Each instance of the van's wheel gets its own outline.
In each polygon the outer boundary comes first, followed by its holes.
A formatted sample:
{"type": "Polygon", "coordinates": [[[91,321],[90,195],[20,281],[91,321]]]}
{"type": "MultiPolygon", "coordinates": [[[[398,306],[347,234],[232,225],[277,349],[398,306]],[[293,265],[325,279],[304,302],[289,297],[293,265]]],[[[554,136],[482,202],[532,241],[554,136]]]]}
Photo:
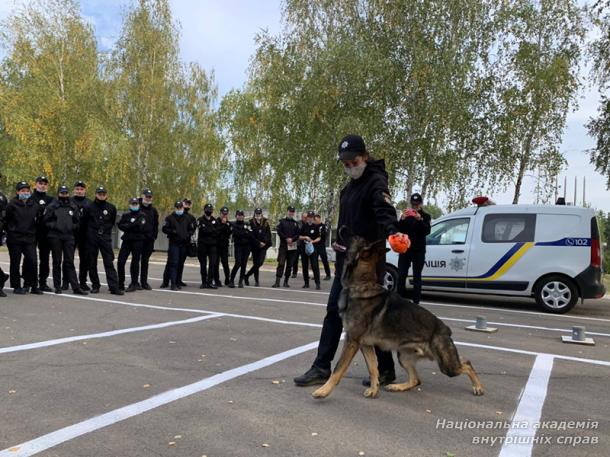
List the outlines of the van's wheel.
{"type": "Polygon", "coordinates": [[[383,285],[386,290],[391,291],[396,291],[398,283],[398,272],[397,268],[392,265],[386,265],[386,270],[384,276],[384,283],[383,285]]]}
{"type": "Polygon", "coordinates": [[[560,275],[551,275],[540,279],[536,286],[534,293],[537,304],[542,307],[545,311],[552,313],[561,314],[568,312],[576,305],[578,298],[578,292],[574,283],[567,277],[560,275]]]}

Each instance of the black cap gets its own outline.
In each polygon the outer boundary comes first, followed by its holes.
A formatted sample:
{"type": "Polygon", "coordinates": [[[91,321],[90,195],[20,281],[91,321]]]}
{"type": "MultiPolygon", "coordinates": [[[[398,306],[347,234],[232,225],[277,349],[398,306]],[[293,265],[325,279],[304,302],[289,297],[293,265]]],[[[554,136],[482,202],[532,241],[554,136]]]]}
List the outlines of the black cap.
{"type": "Polygon", "coordinates": [[[129,200],[129,204],[139,204],[139,201],[137,197],[131,197],[129,200]]]}
{"type": "Polygon", "coordinates": [[[295,212],[296,210],[294,206],[288,206],[287,211],[290,212],[295,212]]]}
{"type": "Polygon", "coordinates": [[[255,207],[254,214],[262,214],[262,212],[263,212],[261,208],[257,207],[256,209],[255,207]]]}
{"type": "Polygon", "coordinates": [[[204,207],[204,211],[211,210],[215,209],[214,208],[212,204],[210,203],[206,203],[204,207]]]}
{"type": "Polygon", "coordinates": [[[63,185],[60,185],[58,189],[58,194],[65,193],[69,193],[69,190],[67,186],[63,185]]]}
{"type": "Polygon", "coordinates": [[[411,203],[415,203],[418,204],[423,202],[423,200],[421,194],[417,193],[415,193],[411,195],[410,200],[411,203]]]}
{"type": "Polygon", "coordinates": [[[86,184],[83,181],[79,180],[75,182],[73,187],[79,187],[86,188],[86,184]]]}
{"type": "Polygon", "coordinates": [[[181,201],[185,204],[190,204],[188,205],[192,204],[192,203],[191,199],[187,198],[185,198],[181,201]]]}
{"type": "Polygon", "coordinates": [[[28,182],[24,181],[23,181],[16,183],[16,190],[18,191],[22,189],[26,188],[30,189],[31,188],[28,182]]]}
{"type": "Polygon", "coordinates": [[[146,188],[142,191],[142,195],[149,197],[152,197],[153,195],[152,191],[148,188],[146,188]]]}
{"type": "Polygon", "coordinates": [[[96,189],[96,194],[103,193],[107,193],[107,191],[105,187],[103,186],[98,186],[96,189]]]}
{"type": "Polygon", "coordinates": [[[338,151],[338,160],[353,160],[359,155],[367,153],[364,141],[361,136],[352,134],[351,134],[344,137],[339,144],[338,151]]]}
{"type": "Polygon", "coordinates": [[[236,216],[241,216],[239,215],[243,216],[244,215],[244,211],[242,210],[237,210],[236,212],[236,216]]]}
{"type": "Polygon", "coordinates": [[[307,213],[307,217],[315,217],[315,212],[313,211],[308,211],[307,213]]]}
{"type": "Polygon", "coordinates": [[[184,205],[182,200],[181,202],[180,200],[178,201],[176,201],[174,205],[174,208],[183,208],[184,205]]]}
{"type": "Polygon", "coordinates": [[[36,182],[44,182],[48,184],[49,182],[49,181],[47,177],[43,175],[36,177],[36,182]]]}
{"type": "Polygon", "coordinates": [[[220,210],[221,213],[224,214],[228,214],[229,212],[229,208],[225,206],[223,206],[220,210]]]}

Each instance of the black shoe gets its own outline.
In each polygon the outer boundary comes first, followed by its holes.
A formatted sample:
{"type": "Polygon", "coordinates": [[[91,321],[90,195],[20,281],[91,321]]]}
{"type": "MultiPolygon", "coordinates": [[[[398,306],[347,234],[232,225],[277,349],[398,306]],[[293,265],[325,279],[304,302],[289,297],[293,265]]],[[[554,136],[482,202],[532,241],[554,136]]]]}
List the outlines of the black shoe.
{"type": "Polygon", "coordinates": [[[229,282],[227,286],[230,288],[235,288],[235,284],[233,282],[229,282]]]}
{"type": "Polygon", "coordinates": [[[54,294],[62,294],[63,292],[62,288],[56,288],[54,292],[56,293],[54,294]]]}
{"type": "Polygon", "coordinates": [[[80,287],[83,291],[89,291],[92,289],[86,284],[81,284],[80,287]]]}
{"type": "Polygon", "coordinates": [[[310,287],[308,283],[305,283],[302,287],[302,288],[306,289],[304,288],[309,288],[310,287]]]}
{"type": "MultiPolygon", "coordinates": [[[[384,386],[392,383],[396,380],[396,376],[394,371],[389,371],[385,372],[381,372],[379,375],[379,382],[380,386],[384,386]]],[[[362,380],[362,385],[368,387],[371,385],[369,376],[366,378],[362,380]]]]}
{"type": "Polygon", "coordinates": [[[65,291],[69,289],[69,284],[67,283],[62,283],[61,290],[65,291]]]}
{"type": "MultiPolygon", "coordinates": [[[[138,290],[138,286],[135,284],[130,284],[130,285],[126,290],[126,292],[134,292],[138,290]]],[[[140,289],[141,291],[141,288],[140,289]]]]}
{"type": "Polygon", "coordinates": [[[279,288],[280,286],[280,278],[276,278],[276,280],[275,282],[272,286],[272,288],[279,288]]]}
{"type": "Polygon", "coordinates": [[[254,286],[257,287],[259,287],[260,286],[259,281],[255,281],[255,282],[254,286]]]}
{"type": "Polygon", "coordinates": [[[6,293],[1,289],[0,290],[0,297],[7,297],[6,293]]]}
{"type": "Polygon", "coordinates": [[[167,289],[169,287],[168,283],[163,282],[160,286],[160,289],[167,289]]]}
{"type": "MultiPolygon", "coordinates": [[[[30,293],[32,294],[39,295],[43,295],[43,290],[42,290],[39,288],[32,287],[30,293]]],[[[53,291],[49,288],[48,287],[46,288],[50,290],[48,291],[53,291]]]]}
{"type": "Polygon", "coordinates": [[[143,283],[142,282],[141,289],[150,291],[151,289],[152,291],[152,287],[147,283],[143,283]]]}
{"type": "Polygon", "coordinates": [[[73,290],[73,293],[76,295],[80,295],[87,296],[88,294],[89,293],[81,288],[77,288],[73,290]]]}
{"type": "Polygon", "coordinates": [[[24,288],[14,288],[13,292],[14,294],[23,295],[27,294],[27,290],[24,288]]]}
{"type": "MultiPolygon", "coordinates": [[[[53,290],[46,284],[42,284],[39,289],[40,291],[45,292],[53,292],[53,290]]],[[[32,288],[33,290],[38,288],[32,288]]],[[[31,292],[34,293],[36,292],[31,292]]]]}
{"type": "Polygon", "coordinates": [[[290,288],[290,286],[288,282],[288,279],[285,279],[283,283],[283,287],[290,288]]]}
{"type": "MultiPolygon", "coordinates": [[[[245,276],[243,280],[243,282],[246,286],[250,286],[249,280],[247,276],[245,276]]],[[[243,288],[243,285],[242,286],[243,288]]]]}
{"type": "Polygon", "coordinates": [[[224,284],[226,286],[228,286],[231,281],[229,279],[225,279],[224,284]]]}
{"type": "Polygon", "coordinates": [[[204,289],[208,288],[207,284],[203,283],[199,286],[200,289],[204,289]]]}
{"type": "Polygon", "coordinates": [[[320,283],[316,283],[316,290],[320,290],[321,288],[320,283]]]}
{"type": "Polygon", "coordinates": [[[92,287],[90,293],[93,294],[98,294],[100,292],[100,288],[98,287],[92,287]]]}
{"type": "Polygon", "coordinates": [[[179,289],[176,285],[172,285],[170,289],[170,290],[174,291],[178,291],[179,289]]]}
{"type": "Polygon", "coordinates": [[[238,284],[238,288],[244,288],[244,284],[243,280],[240,280],[238,284]]]}
{"type": "Polygon", "coordinates": [[[326,275],[324,278],[325,281],[331,280],[331,275],[326,275]]]}
{"type": "Polygon", "coordinates": [[[215,282],[215,284],[216,288],[220,288],[223,287],[222,283],[218,281],[219,282],[215,282]]]}
{"type": "Polygon", "coordinates": [[[110,290],[110,294],[117,295],[124,295],[124,291],[119,289],[113,289],[115,290],[110,290]]]}
{"type": "Polygon", "coordinates": [[[296,386],[304,387],[323,384],[327,381],[331,374],[330,370],[323,370],[318,367],[312,366],[307,372],[300,376],[294,378],[293,380],[296,386]]]}
{"type": "Polygon", "coordinates": [[[143,290],[142,286],[138,283],[136,283],[136,290],[140,291],[143,290]]]}
{"type": "Polygon", "coordinates": [[[208,283],[207,287],[210,289],[214,289],[214,290],[218,288],[217,286],[212,283],[208,283]]]}
{"type": "Polygon", "coordinates": [[[293,274],[292,274],[291,278],[293,279],[297,277],[297,274],[295,273],[293,274]]]}
{"type": "Polygon", "coordinates": [[[182,281],[178,281],[177,284],[177,286],[183,287],[187,287],[187,284],[186,283],[182,281]]]}

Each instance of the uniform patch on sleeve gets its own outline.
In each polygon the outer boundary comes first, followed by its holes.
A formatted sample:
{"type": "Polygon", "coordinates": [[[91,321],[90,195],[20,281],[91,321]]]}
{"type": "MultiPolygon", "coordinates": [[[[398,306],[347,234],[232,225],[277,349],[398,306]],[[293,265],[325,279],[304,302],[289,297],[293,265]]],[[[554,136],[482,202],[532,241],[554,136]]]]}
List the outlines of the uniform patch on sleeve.
{"type": "Polygon", "coordinates": [[[383,198],[388,204],[393,205],[393,202],[389,194],[385,192],[382,192],[382,196],[383,198]]]}

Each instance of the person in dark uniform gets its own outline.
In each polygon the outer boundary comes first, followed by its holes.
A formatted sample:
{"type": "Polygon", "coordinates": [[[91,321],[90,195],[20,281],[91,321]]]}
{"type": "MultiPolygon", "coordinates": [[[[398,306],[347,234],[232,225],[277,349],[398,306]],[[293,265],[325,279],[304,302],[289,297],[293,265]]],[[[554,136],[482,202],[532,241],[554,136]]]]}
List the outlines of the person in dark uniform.
{"type": "Polygon", "coordinates": [[[255,286],[258,287],[260,285],[259,280],[259,274],[260,268],[264,263],[266,257],[267,249],[272,246],[272,238],[271,229],[268,220],[263,215],[262,208],[255,208],[254,213],[254,217],[249,220],[252,230],[254,239],[252,247],[252,252],[253,264],[249,271],[246,274],[244,280],[246,285],[249,286],[249,277],[253,275],[255,280],[255,286]]]}
{"type": "MultiPolygon", "coordinates": [[[[343,164],[344,170],[351,178],[340,194],[340,200],[337,241],[332,245],[337,253],[336,274],[331,289],[316,357],[311,368],[304,374],[293,379],[296,386],[307,386],[325,383],[331,372],[331,363],[337,349],[342,331],[342,323],[338,310],[338,301],[342,289],[341,277],[347,249],[351,236],[359,236],[370,242],[381,240],[397,232],[397,222],[396,211],[390,200],[387,175],[384,160],[375,160],[369,156],[362,138],[356,135],[348,135],[340,141],[338,158],[343,164]]],[[[378,360],[381,368],[380,379],[384,376],[387,383],[390,368],[385,366],[386,360],[378,360]]],[[[378,281],[382,283],[386,260],[382,259],[378,266],[378,281]]],[[[393,371],[393,363],[390,352],[389,362],[393,371]]]]}
{"type": "Polygon", "coordinates": [[[26,294],[31,286],[31,293],[39,295],[43,293],[38,287],[37,278],[37,264],[36,239],[40,209],[38,205],[31,197],[31,188],[27,182],[21,181],[16,186],[16,196],[7,204],[5,220],[7,236],[7,244],[10,260],[10,284],[15,294],[26,294]],[[23,273],[24,283],[23,288],[20,281],[23,273]],[[23,260],[22,275],[20,271],[22,256],[23,260]]]}
{"type": "Polygon", "coordinates": [[[222,287],[222,284],[220,280],[220,266],[222,265],[225,280],[224,281],[224,285],[228,285],[230,281],[230,269],[228,260],[229,254],[229,247],[232,231],[231,223],[228,218],[229,209],[225,206],[223,206],[220,211],[220,215],[217,219],[218,226],[217,241],[217,260],[214,271],[214,282],[217,287],[222,287]]]}
{"type": "Polygon", "coordinates": [[[129,198],[129,210],[122,215],[118,223],[118,228],[123,232],[121,245],[118,256],[118,275],[119,289],[127,292],[134,292],[141,289],[139,282],[141,256],[145,237],[145,233],[147,225],[152,225],[148,220],[146,214],[141,210],[139,201],[137,197],[129,198]],[[131,256],[130,270],[131,282],[129,287],[125,290],[125,266],[130,254],[131,256]]]}
{"type": "Polygon", "coordinates": [[[328,228],[326,224],[322,222],[320,214],[316,214],[314,218],[314,223],[319,226],[320,232],[320,242],[315,245],[318,255],[322,262],[325,271],[325,275],[324,280],[331,280],[331,272],[326,249],[326,245],[328,237],[328,228]]]}
{"type": "Polygon", "coordinates": [[[400,231],[408,235],[411,241],[410,249],[404,254],[399,254],[398,269],[399,273],[398,284],[398,293],[406,298],[406,282],[411,264],[413,265],[413,288],[411,300],[415,303],[419,304],[421,296],[422,276],[422,271],[425,263],[426,243],[426,238],[431,230],[431,216],[423,210],[423,201],[422,196],[418,193],[414,193],[410,199],[411,209],[405,209],[402,213],[399,223],[399,227],[400,231]]]}
{"type": "Polygon", "coordinates": [[[69,190],[67,186],[63,185],[58,188],[58,197],[46,207],[43,216],[43,221],[48,231],[48,239],[51,250],[53,262],[53,281],[56,294],[62,294],[62,272],[66,276],[65,280],[71,285],[74,293],[87,296],[87,292],[82,290],[78,282],[74,265],[75,235],[79,230],[80,216],[78,206],[69,198],[69,190]]]}
{"type": "Polygon", "coordinates": [[[117,216],[117,211],[115,206],[107,201],[107,191],[105,187],[99,186],[96,190],[95,200],[83,210],[83,221],[86,226],[87,234],[87,250],[89,261],[89,272],[92,282],[92,286],[91,293],[99,293],[100,287],[100,282],[97,269],[97,264],[98,254],[101,253],[109,289],[111,294],[118,295],[123,295],[124,293],[119,287],[117,272],[113,264],[114,258],[114,253],[111,240],[112,230],[115,224],[117,216]]]}
{"type": "Polygon", "coordinates": [[[169,242],[169,246],[167,254],[167,263],[168,279],[172,291],[180,290],[181,286],[178,285],[178,275],[182,259],[186,259],[186,254],[190,243],[191,237],[195,231],[195,224],[184,211],[184,203],[181,201],[177,201],[174,206],[174,212],[166,217],[161,230],[168,236],[169,242]]]}
{"type": "MultiPolygon", "coordinates": [[[[87,284],[87,280],[89,260],[86,251],[86,226],[82,223],[82,219],[84,208],[91,202],[86,196],[86,184],[81,180],[74,182],[73,191],[72,202],[77,206],[79,214],[79,228],[75,235],[75,245],[79,255],[79,269],[78,273],[79,287],[84,291],[89,291],[90,289],[87,284]]],[[[68,290],[69,286],[67,266],[64,261],[65,268],[63,268],[62,285],[62,290],[68,290]]]]}
{"type": "Polygon", "coordinates": [[[287,216],[279,221],[276,231],[280,239],[280,245],[278,251],[278,265],[276,271],[276,280],[272,287],[276,288],[280,287],[280,281],[283,275],[284,277],[283,287],[290,287],[288,282],[297,254],[297,245],[300,235],[300,228],[295,218],[295,209],[292,205],[287,208],[287,216]]]}
{"type": "Polygon", "coordinates": [[[235,279],[239,272],[239,277],[238,288],[244,288],[244,279],[247,267],[247,263],[250,253],[253,240],[252,230],[249,224],[244,219],[244,210],[236,210],[236,220],[231,223],[232,234],[234,247],[234,252],[235,262],[232,270],[228,287],[233,288],[235,287],[235,279]]]}
{"type": "Polygon", "coordinates": [[[154,249],[155,242],[158,236],[159,226],[159,214],[157,210],[153,205],[153,194],[151,190],[147,188],[142,191],[142,195],[139,200],[140,204],[140,211],[146,216],[147,224],[145,224],[144,235],[141,258],[140,279],[140,285],[143,290],[153,290],[148,281],[149,261],[154,249]]]}
{"type": "MultiPolygon", "coordinates": [[[[293,264],[292,273],[292,277],[293,279],[297,277],[299,261],[300,259],[302,267],[302,269],[307,261],[307,257],[304,249],[305,245],[303,240],[299,239],[297,242],[297,254],[293,264]]],[[[301,215],[301,218],[298,222],[299,232],[301,231],[303,226],[307,223],[307,212],[303,212],[301,215]]],[[[309,278],[306,279],[309,280],[309,278]]]]}
{"type": "Polygon", "coordinates": [[[213,215],[214,206],[208,202],[204,207],[204,214],[197,220],[198,234],[198,258],[200,265],[201,289],[209,288],[212,289],[218,289],[213,281],[217,259],[217,244],[218,240],[219,224],[217,220],[213,215]]]}
{"type": "MultiPolygon", "coordinates": [[[[6,196],[0,191],[0,246],[2,246],[4,238],[5,232],[5,225],[6,209],[8,205],[8,200],[6,196]]],[[[6,294],[3,290],[5,284],[9,277],[0,266],[0,297],[6,297],[6,294]]]]}
{"type": "Polygon", "coordinates": [[[315,247],[321,240],[320,231],[320,227],[314,224],[315,211],[308,211],[306,221],[302,224],[300,234],[300,239],[303,243],[303,270],[304,283],[303,288],[309,288],[309,265],[311,265],[314,277],[314,281],[316,285],[316,290],[320,290],[320,276],[318,254],[315,247]],[[307,244],[312,244],[311,250],[314,251],[310,254],[307,253],[307,244]]]}
{"type": "MultiPolygon", "coordinates": [[[[179,250],[180,254],[184,256],[178,262],[178,267],[176,286],[180,289],[187,286],[182,277],[183,277],[184,266],[189,253],[190,240],[186,250],[179,250]]],[[[181,201],[183,205],[181,209],[182,213],[192,226],[196,228],[197,220],[190,212],[192,206],[192,202],[190,198],[185,198],[181,201]]],[[[170,287],[170,271],[169,269],[170,265],[167,261],[164,270],[162,283],[159,288],[163,289],[170,287]]]]}
{"type": "Polygon", "coordinates": [[[38,285],[43,292],[52,292],[52,290],[46,283],[50,273],[50,256],[51,250],[48,238],[48,231],[44,224],[42,216],[46,207],[54,200],[53,197],[47,194],[49,183],[47,176],[37,176],[35,184],[35,189],[32,195],[33,200],[39,207],[39,211],[38,224],[36,238],[39,256],[38,285]]]}

